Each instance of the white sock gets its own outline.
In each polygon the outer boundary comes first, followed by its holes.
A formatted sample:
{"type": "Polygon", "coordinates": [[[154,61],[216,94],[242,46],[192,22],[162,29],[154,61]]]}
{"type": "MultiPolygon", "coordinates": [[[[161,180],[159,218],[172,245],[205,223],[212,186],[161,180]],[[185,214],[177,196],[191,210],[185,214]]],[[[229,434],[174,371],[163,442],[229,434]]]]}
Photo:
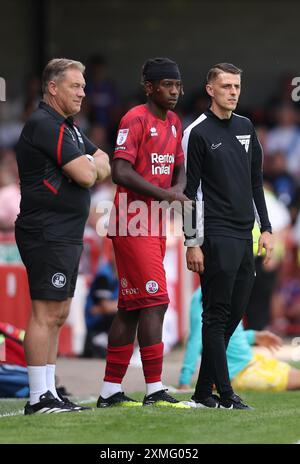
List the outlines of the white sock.
{"type": "Polygon", "coordinates": [[[122,389],[121,384],[104,381],[102,386],[101,393],[101,397],[105,399],[115,394],[115,393],[122,392],[122,389]]]}
{"type": "Polygon", "coordinates": [[[46,373],[46,366],[28,366],[28,373],[30,393],[30,405],[34,404],[40,401],[39,396],[47,392],[46,373]]]}
{"type": "Polygon", "coordinates": [[[163,382],[155,382],[151,383],[147,383],[146,386],[146,396],[148,396],[158,391],[165,389],[165,388],[162,383],[163,382]]]}
{"type": "Polygon", "coordinates": [[[54,364],[47,364],[46,367],[46,378],[47,390],[49,390],[55,397],[55,398],[59,399],[56,389],[55,384],[55,373],[56,365],[54,364]]]}

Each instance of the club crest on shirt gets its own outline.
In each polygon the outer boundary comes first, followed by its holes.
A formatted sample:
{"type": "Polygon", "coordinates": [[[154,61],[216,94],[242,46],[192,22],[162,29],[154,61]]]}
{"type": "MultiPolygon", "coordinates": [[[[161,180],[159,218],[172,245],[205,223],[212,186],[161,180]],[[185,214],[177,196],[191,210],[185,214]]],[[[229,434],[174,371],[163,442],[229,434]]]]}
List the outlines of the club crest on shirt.
{"type": "Polygon", "coordinates": [[[150,130],[151,137],[152,136],[158,136],[158,133],[156,128],[155,127],[151,127],[150,130]]]}
{"type": "Polygon", "coordinates": [[[159,286],[157,282],[153,280],[151,280],[147,282],[145,286],[148,293],[153,294],[157,293],[159,286]]]}
{"type": "Polygon", "coordinates": [[[129,129],[120,129],[118,133],[117,140],[117,145],[121,145],[126,141],[129,131],[129,129]]]}
{"type": "Polygon", "coordinates": [[[127,279],[123,277],[121,280],[121,284],[122,288],[126,288],[128,285],[127,279]]]}
{"type": "Polygon", "coordinates": [[[177,137],[177,133],[176,128],[172,123],[171,129],[174,137],[176,138],[177,137]]]}
{"type": "Polygon", "coordinates": [[[237,135],[236,137],[243,146],[244,146],[246,153],[248,153],[250,141],[250,135],[237,135]]]}

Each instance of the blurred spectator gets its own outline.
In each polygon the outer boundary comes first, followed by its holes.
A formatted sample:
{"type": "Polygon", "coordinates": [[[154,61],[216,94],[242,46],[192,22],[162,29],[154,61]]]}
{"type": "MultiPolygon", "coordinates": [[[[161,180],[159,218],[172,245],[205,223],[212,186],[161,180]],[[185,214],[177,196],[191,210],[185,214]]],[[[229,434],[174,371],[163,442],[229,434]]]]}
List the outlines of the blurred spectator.
{"type": "Polygon", "coordinates": [[[106,127],[105,127],[100,124],[95,123],[90,126],[88,133],[88,136],[93,143],[97,146],[101,146],[104,151],[110,155],[111,155],[112,151],[112,146],[109,144],[108,139],[108,133],[106,127]]]}
{"type": "Polygon", "coordinates": [[[14,223],[19,212],[20,198],[20,191],[18,181],[17,166],[14,152],[10,150],[5,150],[0,153],[0,232],[14,232],[14,223]]]}
{"type": "Polygon", "coordinates": [[[268,178],[279,200],[283,202],[287,207],[290,207],[295,199],[296,192],[297,186],[296,182],[293,176],[287,172],[287,161],[285,155],[282,151],[275,151],[272,156],[270,156],[266,163],[267,178],[268,178]]]}
{"type": "Polygon", "coordinates": [[[104,241],[104,259],[100,265],[94,280],[92,283],[87,299],[85,310],[85,317],[87,332],[83,354],[83,357],[90,357],[94,358],[98,357],[105,358],[108,339],[108,332],[117,310],[119,285],[115,262],[114,254],[112,248],[111,240],[106,238],[104,241]]]}
{"type": "Polygon", "coordinates": [[[278,86],[273,95],[269,97],[264,105],[266,116],[266,120],[269,126],[273,126],[277,124],[276,115],[276,111],[279,106],[287,104],[288,105],[292,105],[295,109],[299,111],[300,106],[300,102],[293,102],[292,97],[292,93],[295,87],[292,85],[292,81],[295,76],[298,76],[298,72],[289,72],[284,74],[283,74],[278,82],[278,86]]]}
{"type": "Polygon", "coordinates": [[[186,114],[183,118],[182,123],[183,130],[188,126],[201,114],[206,111],[209,105],[210,100],[204,88],[203,91],[194,93],[190,98],[187,104],[186,109],[186,114]]]}
{"type": "Polygon", "coordinates": [[[300,281],[296,278],[290,278],[284,282],[274,295],[272,309],[272,320],[269,328],[280,335],[285,335],[300,334],[300,281]]]}
{"type": "Polygon", "coordinates": [[[2,102],[0,106],[0,149],[6,149],[13,148],[17,142],[21,133],[23,126],[23,122],[19,116],[19,118],[13,117],[12,106],[7,102],[2,102]]]}
{"type": "Polygon", "coordinates": [[[286,159],[286,168],[288,173],[296,178],[297,182],[300,183],[300,131],[297,125],[297,121],[298,115],[296,109],[290,104],[284,104],[277,109],[276,114],[278,126],[270,130],[267,136],[266,147],[268,156],[272,156],[279,151],[283,153],[286,159]]]}
{"type": "Polygon", "coordinates": [[[99,55],[91,57],[87,64],[86,79],[87,84],[85,89],[86,97],[89,107],[89,118],[90,122],[99,124],[108,129],[109,138],[112,139],[115,134],[116,126],[121,116],[121,110],[119,94],[115,84],[108,76],[108,71],[106,59],[103,56],[99,55]]]}
{"type": "Polygon", "coordinates": [[[253,230],[253,235],[255,262],[256,276],[245,316],[245,324],[247,329],[263,330],[270,322],[271,314],[271,302],[272,294],[276,285],[280,266],[284,256],[284,251],[286,236],[291,231],[289,211],[283,203],[276,198],[270,186],[265,181],[264,188],[265,198],[270,221],[272,225],[274,249],[270,260],[267,265],[263,265],[263,257],[257,255],[258,249],[258,241],[260,234],[259,226],[256,223],[253,230]]]}
{"type": "Polygon", "coordinates": [[[32,112],[37,109],[38,105],[42,98],[41,87],[41,81],[39,77],[35,76],[30,76],[27,80],[25,84],[24,88],[22,92],[12,103],[12,113],[14,118],[21,118],[27,107],[27,117],[31,116],[30,115],[28,110],[30,107],[32,112]]]}

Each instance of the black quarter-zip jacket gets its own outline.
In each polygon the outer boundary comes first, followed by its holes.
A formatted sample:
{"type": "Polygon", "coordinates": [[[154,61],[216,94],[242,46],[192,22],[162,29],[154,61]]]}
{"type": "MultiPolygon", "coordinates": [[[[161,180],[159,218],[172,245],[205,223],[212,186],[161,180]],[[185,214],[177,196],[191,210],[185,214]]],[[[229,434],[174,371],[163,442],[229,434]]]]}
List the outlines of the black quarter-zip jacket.
{"type": "Polygon", "coordinates": [[[197,210],[193,210],[192,225],[195,232],[186,226],[190,221],[185,222],[185,227],[186,245],[189,245],[189,240],[196,237],[201,246],[204,235],[219,235],[245,239],[251,239],[255,215],[262,231],[271,231],[263,190],[262,162],[263,156],[262,149],[251,121],[247,118],[233,113],[229,119],[220,119],[211,110],[207,110],[189,126],[184,131],[183,144],[187,165],[187,183],[185,194],[189,199],[197,201],[197,210]]]}

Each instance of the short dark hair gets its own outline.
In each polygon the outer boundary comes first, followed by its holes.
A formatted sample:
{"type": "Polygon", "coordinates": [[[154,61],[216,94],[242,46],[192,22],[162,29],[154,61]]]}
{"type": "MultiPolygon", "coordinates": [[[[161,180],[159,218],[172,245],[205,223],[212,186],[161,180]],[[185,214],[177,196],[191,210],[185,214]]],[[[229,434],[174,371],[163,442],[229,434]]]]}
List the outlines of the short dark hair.
{"type": "Polygon", "coordinates": [[[216,64],[208,71],[207,76],[207,81],[208,83],[215,79],[220,73],[224,72],[232,74],[241,75],[243,70],[230,63],[218,63],[220,64],[216,64]]]}
{"type": "Polygon", "coordinates": [[[48,62],[43,72],[42,79],[42,91],[44,95],[47,91],[47,86],[50,81],[56,81],[63,77],[64,73],[70,68],[77,69],[83,74],[85,70],[85,66],[81,62],[69,59],[63,58],[55,58],[48,62]]]}

